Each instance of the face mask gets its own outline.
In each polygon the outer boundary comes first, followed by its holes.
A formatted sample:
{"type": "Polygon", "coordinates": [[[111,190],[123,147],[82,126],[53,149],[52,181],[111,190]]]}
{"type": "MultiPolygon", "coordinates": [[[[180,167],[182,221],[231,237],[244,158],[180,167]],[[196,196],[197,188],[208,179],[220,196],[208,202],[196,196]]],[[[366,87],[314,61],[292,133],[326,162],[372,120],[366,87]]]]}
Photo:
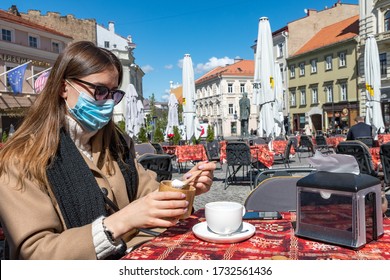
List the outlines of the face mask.
{"type": "Polygon", "coordinates": [[[100,129],[106,125],[110,120],[112,118],[114,106],[114,100],[110,99],[102,100],[98,101],[94,100],[91,96],[83,92],[79,92],[78,100],[74,108],[70,108],[65,100],[69,111],[74,117],[86,130],[91,131],[96,131],[100,129]]]}

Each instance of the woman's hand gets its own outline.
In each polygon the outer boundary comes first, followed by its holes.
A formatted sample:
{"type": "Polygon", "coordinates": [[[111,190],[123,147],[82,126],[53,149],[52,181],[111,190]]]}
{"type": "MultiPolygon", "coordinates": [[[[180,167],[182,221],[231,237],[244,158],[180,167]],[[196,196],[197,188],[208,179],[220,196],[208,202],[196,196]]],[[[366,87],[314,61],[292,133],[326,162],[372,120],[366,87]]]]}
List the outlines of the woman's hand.
{"type": "Polygon", "coordinates": [[[215,162],[210,162],[206,161],[204,162],[200,162],[195,166],[188,172],[183,176],[183,180],[185,180],[191,177],[192,176],[192,172],[200,170],[202,170],[201,174],[188,185],[193,186],[196,188],[196,195],[203,194],[201,193],[206,193],[210,188],[212,184],[214,175],[213,174],[214,170],[216,169],[216,165],[215,162]]]}
{"type": "Polygon", "coordinates": [[[161,192],[155,191],[131,203],[119,211],[106,218],[104,222],[105,226],[113,232],[114,238],[118,238],[129,231],[135,228],[168,227],[172,226],[177,223],[179,216],[187,212],[188,203],[185,199],[185,194],[178,192],[161,192]]]}

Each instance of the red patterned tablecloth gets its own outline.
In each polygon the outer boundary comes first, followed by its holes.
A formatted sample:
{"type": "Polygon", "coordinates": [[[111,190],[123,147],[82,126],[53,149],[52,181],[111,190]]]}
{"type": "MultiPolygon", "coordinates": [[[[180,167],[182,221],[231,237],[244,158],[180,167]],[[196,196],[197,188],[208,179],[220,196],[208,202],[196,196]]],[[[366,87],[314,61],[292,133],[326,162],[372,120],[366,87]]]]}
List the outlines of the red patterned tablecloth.
{"type": "Polygon", "coordinates": [[[171,155],[175,155],[176,149],[177,146],[175,145],[171,145],[173,146],[162,146],[163,149],[165,153],[171,155]]]}
{"type": "MultiPolygon", "coordinates": [[[[272,143],[272,150],[275,154],[276,155],[280,155],[284,154],[285,149],[288,142],[287,140],[273,140],[272,143]]],[[[291,155],[295,154],[295,150],[293,146],[294,145],[291,145],[290,152],[291,155]]]]}
{"type": "Polygon", "coordinates": [[[205,149],[203,145],[199,144],[200,145],[188,145],[176,146],[175,154],[177,159],[177,162],[182,163],[180,162],[193,161],[203,161],[207,160],[207,155],[205,149]]]}
{"type": "MultiPolygon", "coordinates": [[[[258,144],[250,146],[250,149],[252,157],[256,159],[263,164],[268,168],[272,166],[274,162],[274,154],[273,152],[269,150],[269,148],[267,144],[258,144]]],[[[220,144],[220,162],[226,162],[226,147],[227,141],[221,141],[220,144]]]]}
{"type": "Polygon", "coordinates": [[[384,143],[390,142],[390,134],[379,134],[378,137],[378,141],[379,145],[383,144],[384,143]]]}
{"type": "Polygon", "coordinates": [[[187,219],[182,221],[174,227],[170,228],[159,236],[126,255],[123,259],[134,260],[223,260],[227,259],[234,260],[275,259],[279,259],[283,258],[295,260],[341,259],[354,260],[383,260],[390,259],[390,218],[384,218],[384,236],[377,241],[373,241],[367,244],[360,250],[353,250],[334,245],[296,237],[292,225],[295,220],[295,213],[282,213],[284,219],[280,220],[248,220],[248,222],[254,225],[256,229],[255,234],[247,240],[238,243],[228,244],[215,244],[200,240],[192,232],[192,227],[196,224],[205,220],[203,210],[199,210],[187,219]]]}
{"type": "Polygon", "coordinates": [[[372,159],[373,165],[375,170],[377,170],[378,166],[381,162],[380,161],[380,147],[371,147],[373,148],[369,148],[372,159]]]}
{"type": "Polygon", "coordinates": [[[327,137],[326,139],[327,145],[332,146],[330,147],[336,148],[339,143],[346,140],[346,138],[342,137],[327,137]]]}

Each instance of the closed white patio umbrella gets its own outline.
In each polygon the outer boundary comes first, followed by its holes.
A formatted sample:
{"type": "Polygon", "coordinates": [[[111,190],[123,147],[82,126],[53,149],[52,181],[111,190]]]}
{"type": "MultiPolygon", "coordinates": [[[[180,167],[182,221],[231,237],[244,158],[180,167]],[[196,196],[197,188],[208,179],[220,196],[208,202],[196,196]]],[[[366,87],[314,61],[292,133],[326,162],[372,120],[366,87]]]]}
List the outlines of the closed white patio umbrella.
{"type": "Polygon", "coordinates": [[[374,137],[376,137],[378,130],[384,131],[384,125],[380,101],[380,90],[381,82],[380,65],[378,49],[376,41],[374,35],[368,35],[365,45],[364,60],[364,68],[366,88],[367,102],[366,123],[372,125],[374,129],[374,137]]]}
{"type": "Polygon", "coordinates": [[[254,91],[254,103],[259,108],[258,129],[260,136],[270,137],[274,137],[274,114],[273,109],[275,100],[274,83],[274,65],[272,35],[268,17],[261,17],[259,20],[259,25],[255,59],[254,91]]]}
{"type": "Polygon", "coordinates": [[[173,134],[173,127],[176,126],[178,127],[179,126],[178,117],[178,101],[176,97],[173,93],[171,93],[169,98],[168,105],[168,116],[167,127],[165,133],[166,135],[171,134],[173,134]]]}
{"type": "Polygon", "coordinates": [[[192,60],[190,54],[185,54],[183,61],[182,81],[183,87],[183,116],[186,138],[187,141],[191,139],[194,135],[195,129],[195,89],[194,74],[192,60]]]}
{"type": "Polygon", "coordinates": [[[138,95],[135,88],[133,84],[129,84],[127,87],[126,92],[126,108],[125,127],[126,133],[131,137],[135,136],[136,135],[135,131],[137,122],[137,99],[138,95]]]}

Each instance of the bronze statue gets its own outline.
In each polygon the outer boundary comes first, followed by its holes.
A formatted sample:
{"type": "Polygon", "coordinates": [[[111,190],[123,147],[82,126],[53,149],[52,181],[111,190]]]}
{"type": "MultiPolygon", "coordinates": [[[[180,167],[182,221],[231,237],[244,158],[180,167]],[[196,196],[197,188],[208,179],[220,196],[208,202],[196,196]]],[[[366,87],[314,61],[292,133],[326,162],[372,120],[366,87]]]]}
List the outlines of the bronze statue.
{"type": "Polygon", "coordinates": [[[244,91],[243,96],[239,101],[240,113],[241,129],[241,135],[244,137],[249,135],[248,130],[248,125],[250,113],[250,106],[251,106],[249,98],[247,96],[247,92],[245,92],[244,91]]]}

